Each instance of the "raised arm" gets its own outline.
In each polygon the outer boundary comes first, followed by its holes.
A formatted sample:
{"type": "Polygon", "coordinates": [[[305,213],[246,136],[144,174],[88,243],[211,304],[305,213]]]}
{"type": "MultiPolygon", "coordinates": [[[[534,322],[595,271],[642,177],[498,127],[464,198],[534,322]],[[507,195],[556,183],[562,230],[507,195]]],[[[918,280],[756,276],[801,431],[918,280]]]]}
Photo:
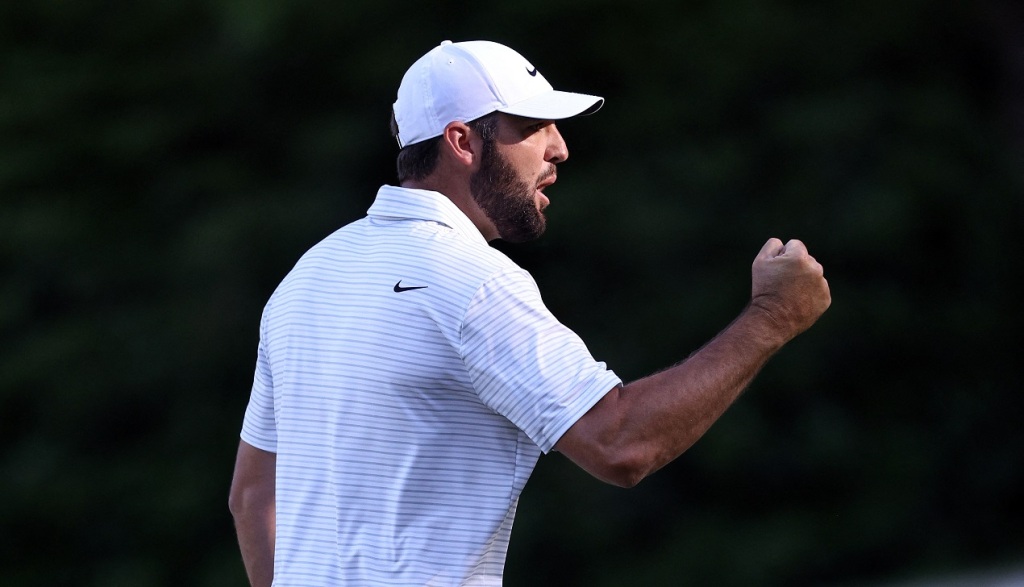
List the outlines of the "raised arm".
{"type": "Polygon", "coordinates": [[[728,327],[684,361],[668,369],[612,390],[562,436],[555,448],[597,478],[619,486],[630,487],[676,458],[696,442],[736,399],[771,356],[790,340],[811,326],[830,305],[830,292],[821,267],[800,241],[792,240],[784,245],[779,239],[770,239],[755,258],[752,269],[752,297],[746,308],[728,327]]]}
{"type": "Polygon", "coordinates": [[[275,483],[276,454],[258,449],[241,440],[239,447],[229,498],[229,508],[235,521],[236,531],[244,564],[252,587],[270,587],[273,581],[274,563],[274,548],[276,521],[275,483]]]}

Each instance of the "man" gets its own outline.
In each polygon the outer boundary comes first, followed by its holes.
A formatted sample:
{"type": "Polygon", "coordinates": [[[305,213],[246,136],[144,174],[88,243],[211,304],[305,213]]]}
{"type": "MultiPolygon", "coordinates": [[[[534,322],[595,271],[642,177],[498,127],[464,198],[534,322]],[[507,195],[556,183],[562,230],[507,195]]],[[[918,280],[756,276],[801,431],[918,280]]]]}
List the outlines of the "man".
{"type": "Polygon", "coordinates": [[[532,64],[508,47],[488,42],[443,43],[416,62],[404,76],[393,109],[393,131],[399,144],[399,187],[383,186],[365,218],[342,228],[307,252],[270,298],[263,314],[256,375],[243,427],[230,500],[244,560],[252,585],[500,585],[517,500],[540,454],[555,449],[601,480],[628,488],[680,455],[724,412],[774,352],[813,323],[831,303],[822,268],[798,241],[769,240],[753,261],[751,302],[726,329],[679,365],[627,385],[591,355],[581,340],[547,311],[530,276],[487,243],[492,240],[525,241],[544,231],[545,189],[556,181],[556,168],[569,154],[554,121],[595,110],[604,102],[598,97],[554,91],[532,64]]]}

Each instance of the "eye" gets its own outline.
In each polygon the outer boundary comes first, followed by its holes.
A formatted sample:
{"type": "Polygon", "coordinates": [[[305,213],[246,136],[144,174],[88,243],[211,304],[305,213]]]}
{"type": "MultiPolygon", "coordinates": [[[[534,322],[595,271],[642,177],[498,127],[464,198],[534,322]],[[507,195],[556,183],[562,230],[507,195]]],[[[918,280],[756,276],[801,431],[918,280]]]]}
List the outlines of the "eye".
{"type": "Polygon", "coordinates": [[[531,124],[527,127],[530,134],[540,131],[553,122],[550,121],[542,121],[531,124]]]}

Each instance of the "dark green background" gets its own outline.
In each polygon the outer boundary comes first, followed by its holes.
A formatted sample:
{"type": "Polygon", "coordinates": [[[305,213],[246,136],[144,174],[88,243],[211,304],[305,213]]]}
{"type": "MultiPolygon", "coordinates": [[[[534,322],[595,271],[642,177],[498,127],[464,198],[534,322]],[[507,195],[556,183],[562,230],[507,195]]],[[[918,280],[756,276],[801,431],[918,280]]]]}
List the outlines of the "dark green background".
{"type": "Polygon", "coordinates": [[[402,5],[383,2],[159,1],[112,3],[45,1],[4,3],[0,9],[0,577],[2,585],[229,586],[245,584],[226,501],[238,432],[251,381],[261,304],[301,253],[335,228],[364,214],[379,184],[392,182],[395,147],[387,129],[390,104],[407,65],[440,41],[489,38],[520,49],[559,88],[603,94],[608,102],[599,115],[560,124],[572,154],[551,191],[548,234],[536,244],[502,248],[535,274],[549,307],[626,380],[681,360],[729,322],[747,301],[750,262],[767,237],[802,238],[827,271],[834,304],[820,323],[776,356],[745,396],[690,452],[631,491],[603,486],[557,455],[543,458],[523,497],[508,562],[507,585],[848,585],[1019,562],[1024,555],[1024,483],[1020,352],[1024,88],[1024,17],[1012,2],[721,0],[717,2],[527,0],[494,6],[446,1],[402,5]]]}

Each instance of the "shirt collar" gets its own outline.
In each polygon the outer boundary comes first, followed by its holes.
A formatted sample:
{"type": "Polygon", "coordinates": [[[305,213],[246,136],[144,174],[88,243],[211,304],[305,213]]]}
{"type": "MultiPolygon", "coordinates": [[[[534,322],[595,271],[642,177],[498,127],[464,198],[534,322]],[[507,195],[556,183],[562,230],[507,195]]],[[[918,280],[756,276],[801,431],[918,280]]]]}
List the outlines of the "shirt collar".
{"type": "Polygon", "coordinates": [[[369,217],[411,219],[438,222],[487,246],[487,241],[468,217],[446,196],[436,191],[415,189],[384,185],[379,189],[375,200],[368,211],[369,217]]]}

